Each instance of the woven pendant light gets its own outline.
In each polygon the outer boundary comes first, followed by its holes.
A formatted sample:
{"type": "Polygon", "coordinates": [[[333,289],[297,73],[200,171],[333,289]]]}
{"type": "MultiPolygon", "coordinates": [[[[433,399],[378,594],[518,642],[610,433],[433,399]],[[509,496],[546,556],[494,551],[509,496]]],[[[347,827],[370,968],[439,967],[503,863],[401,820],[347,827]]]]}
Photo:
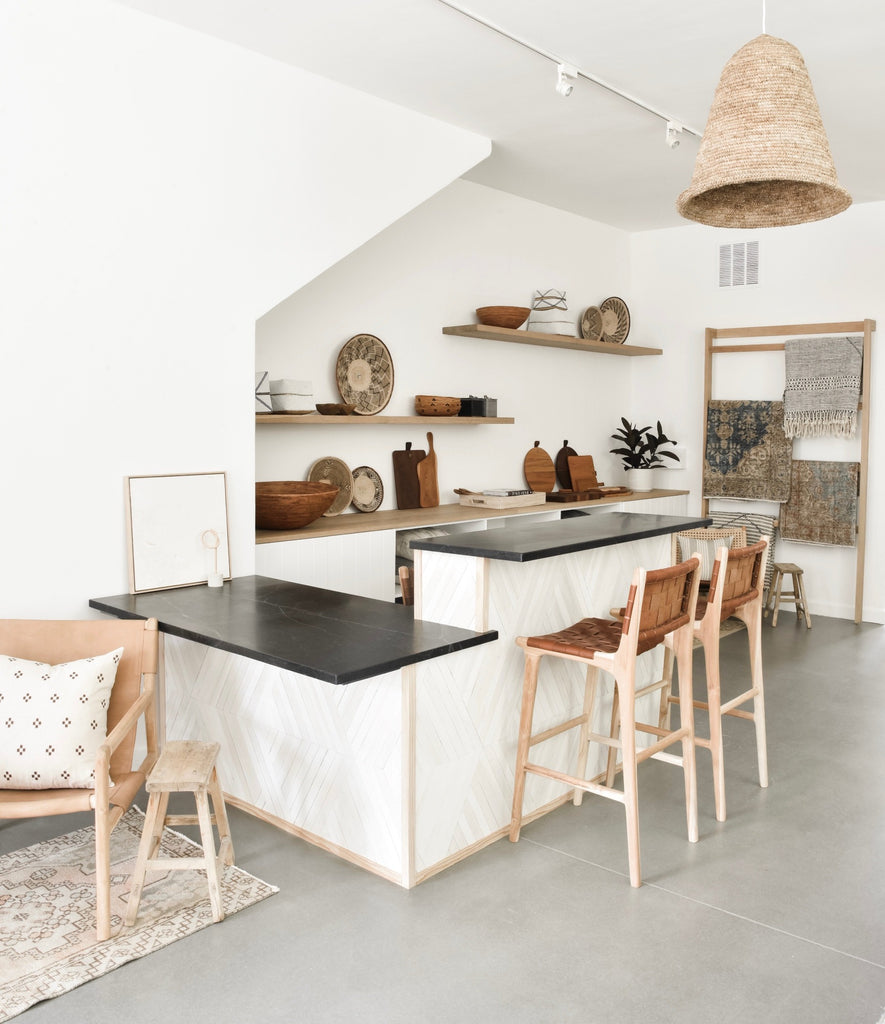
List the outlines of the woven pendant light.
{"type": "Polygon", "coordinates": [[[844,211],[851,203],[851,197],[839,184],[822,121],[805,63],[797,48],[783,40],[763,33],[736,52],[723,69],[698,153],[691,185],[677,199],[677,209],[683,217],[713,226],[736,228],[755,228],[790,225],[823,219],[844,211]]]}

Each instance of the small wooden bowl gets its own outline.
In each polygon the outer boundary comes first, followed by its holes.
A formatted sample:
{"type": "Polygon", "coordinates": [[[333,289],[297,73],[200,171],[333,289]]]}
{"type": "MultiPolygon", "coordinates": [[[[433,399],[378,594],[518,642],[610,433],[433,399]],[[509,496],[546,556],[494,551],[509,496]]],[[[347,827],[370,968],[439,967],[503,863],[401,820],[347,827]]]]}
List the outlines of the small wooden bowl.
{"type": "Polygon", "coordinates": [[[491,306],[476,308],[476,314],[479,321],[482,325],[517,329],[526,321],[530,313],[530,308],[526,307],[500,306],[491,306]]]}
{"type": "Polygon", "coordinates": [[[317,412],[322,415],[349,415],[353,413],[355,409],[355,405],[335,403],[323,403],[315,405],[317,412]]]}
{"type": "Polygon", "coordinates": [[[417,395],[415,399],[415,407],[417,415],[430,416],[457,416],[461,407],[461,399],[456,397],[417,395]]]}
{"type": "Polygon", "coordinates": [[[299,481],[256,482],[256,529],[287,530],[302,527],[322,516],[332,504],[339,491],[337,486],[319,482],[299,481]]]}

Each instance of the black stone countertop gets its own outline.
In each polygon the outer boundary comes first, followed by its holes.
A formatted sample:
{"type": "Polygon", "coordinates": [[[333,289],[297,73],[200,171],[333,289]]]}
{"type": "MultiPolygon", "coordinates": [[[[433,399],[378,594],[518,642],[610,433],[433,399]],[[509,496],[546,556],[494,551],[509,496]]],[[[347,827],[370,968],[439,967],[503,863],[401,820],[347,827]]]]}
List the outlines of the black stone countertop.
{"type": "Polygon", "coordinates": [[[412,541],[412,548],[501,560],[525,562],[595,548],[603,547],[710,525],[712,520],[708,518],[620,512],[594,514],[549,522],[455,534],[433,539],[412,541]]]}
{"type": "Polygon", "coordinates": [[[258,576],[248,576],[226,581],[222,588],[210,588],[205,585],[90,599],[90,607],[124,618],[157,618],[161,631],[334,684],[354,682],[497,639],[498,631],[480,632],[413,619],[411,607],[258,576]]]}

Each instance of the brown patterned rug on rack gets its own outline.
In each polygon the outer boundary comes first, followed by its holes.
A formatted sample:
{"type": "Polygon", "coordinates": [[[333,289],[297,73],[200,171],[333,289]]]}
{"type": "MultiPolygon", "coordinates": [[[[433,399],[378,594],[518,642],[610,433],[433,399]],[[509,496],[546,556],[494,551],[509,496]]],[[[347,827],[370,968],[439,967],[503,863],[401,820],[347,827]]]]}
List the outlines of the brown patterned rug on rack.
{"type": "MultiPolygon", "coordinates": [[[[89,827],[0,856],[0,1021],[6,1021],[38,1002],[62,994],[213,923],[205,873],[196,870],[149,874],[134,927],[122,927],[144,816],[133,807],[121,819],[111,835],[111,887],[112,939],[96,942],[95,915],[94,828],[89,827]]],[[[223,868],[222,893],[224,913],[229,916],[279,891],[235,866],[223,868]]],[[[201,856],[199,847],[181,834],[166,829],[161,848],[165,857],[201,856]]]]}
{"type": "Polygon", "coordinates": [[[722,497],[784,502],[789,498],[792,445],[785,435],[783,425],[784,407],[782,402],[710,400],[707,410],[707,434],[703,481],[704,497],[722,497]]]}
{"type": "Polygon", "coordinates": [[[806,543],[827,545],[852,546],[856,545],[858,504],[859,462],[831,462],[807,460],[797,460],[792,462],[792,476],[790,498],[781,511],[780,522],[781,534],[784,539],[806,543]]]}

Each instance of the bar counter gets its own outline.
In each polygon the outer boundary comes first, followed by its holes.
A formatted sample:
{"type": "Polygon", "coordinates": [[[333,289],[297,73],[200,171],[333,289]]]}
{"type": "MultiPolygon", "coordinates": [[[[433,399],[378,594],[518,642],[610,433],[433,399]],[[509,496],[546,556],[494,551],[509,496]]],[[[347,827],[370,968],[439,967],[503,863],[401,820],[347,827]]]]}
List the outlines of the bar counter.
{"type": "MultiPolygon", "coordinates": [[[[516,635],[548,632],[623,603],[635,565],[653,569],[669,562],[670,533],[708,523],[704,518],[602,512],[528,526],[500,520],[487,530],[415,542],[415,619],[406,607],[257,576],[234,579],[217,588],[196,587],[91,600],[91,607],[123,617],[158,617],[164,635],[165,728],[170,738],[217,740],[221,745],[219,772],[226,796],[235,805],[342,858],[405,887],[411,887],[505,835],[509,824],[523,671],[516,635]]],[[[582,675],[561,664],[543,672],[535,725],[543,728],[545,715],[558,722],[580,711],[582,675]]],[[[569,796],[556,781],[531,777],[524,804],[529,819],[558,808],[569,796]]],[[[574,770],[574,738],[564,734],[550,740],[548,763],[574,770]]],[[[640,656],[649,681],[661,665],[658,651],[640,656]]]]}

